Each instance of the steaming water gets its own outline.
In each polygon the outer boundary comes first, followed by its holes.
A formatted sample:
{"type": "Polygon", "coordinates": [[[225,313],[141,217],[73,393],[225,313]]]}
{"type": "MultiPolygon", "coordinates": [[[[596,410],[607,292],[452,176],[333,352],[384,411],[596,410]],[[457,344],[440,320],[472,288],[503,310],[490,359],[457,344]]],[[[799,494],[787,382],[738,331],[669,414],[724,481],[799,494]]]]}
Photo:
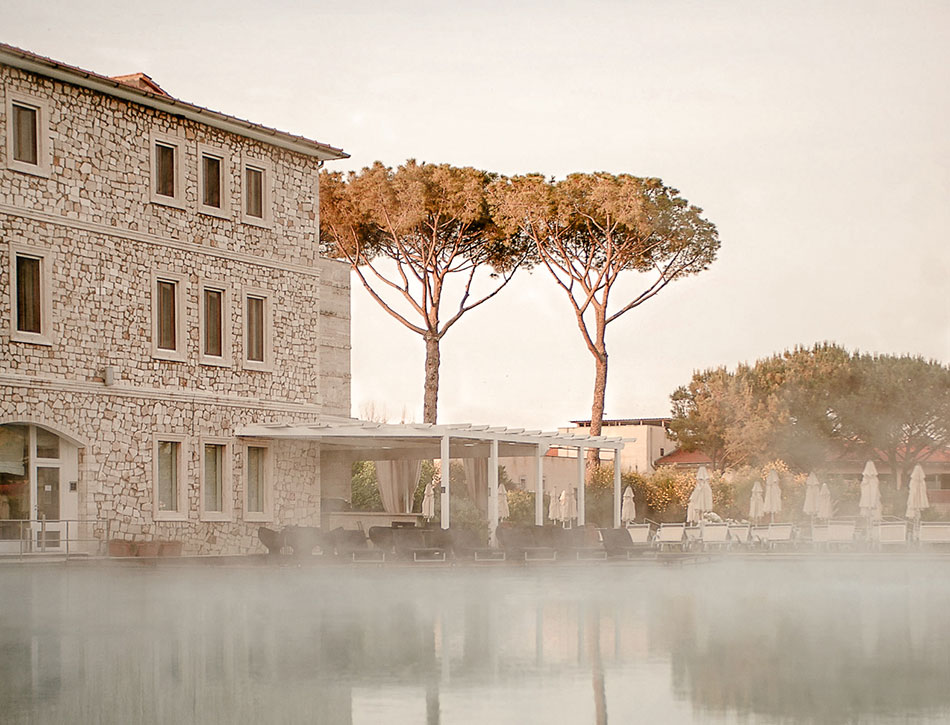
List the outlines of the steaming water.
{"type": "Polygon", "coordinates": [[[693,723],[869,723],[950,722],[950,558],[724,560],[674,568],[650,562],[543,567],[455,568],[254,567],[8,566],[0,569],[0,721],[19,723],[437,723],[693,723]]]}

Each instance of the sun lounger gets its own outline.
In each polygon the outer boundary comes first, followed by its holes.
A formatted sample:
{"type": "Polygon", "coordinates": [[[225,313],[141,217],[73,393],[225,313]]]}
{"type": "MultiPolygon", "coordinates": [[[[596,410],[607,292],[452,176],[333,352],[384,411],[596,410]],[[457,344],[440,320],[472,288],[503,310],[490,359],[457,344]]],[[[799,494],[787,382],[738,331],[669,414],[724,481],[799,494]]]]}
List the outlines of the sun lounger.
{"type": "Polygon", "coordinates": [[[336,556],[341,559],[345,559],[355,562],[369,562],[378,563],[384,561],[385,555],[381,549],[369,547],[369,543],[364,533],[359,530],[350,530],[338,528],[329,533],[329,542],[336,556]]]}
{"type": "Polygon", "coordinates": [[[393,546],[396,555],[410,559],[415,562],[444,562],[446,558],[445,549],[435,538],[433,534],[423,529],[406,527],[406,528],[393,528],[393,546]]]}
{"type": "Polygon", "coordinates": [[[828,523],[827,530],[827,539],[826,543],[829,548],[834,547],[853,546],[855,541],[855,535],[856,525],[854,521],[835,521],[833,520],[828,523]]]}
{"type": "Polygon", "coordinates": [[[725,523],[706,523],[701,528],[701,542],[704,550],[708,550],[714,548],[728,548],[730,544],[729,533],[729,526],[725,523]]]}
{"type": "Polygon", "coordinates": [[[258,528],[258,538],[268,550],[268,554],[274,556],[279,554],[284,544],[284,540],[283,533],[262,526],[258,528]]]}
{"type": "Polygon", "coordinates": [[[448,541],[454,557],[458,559],[472,559],[477,562],[503,562],[506,558],[505,551],[488,547],[475,530],[460,528],[455,529],[451,528],[448,531],[448,541]]]}
{"type": "Polygon", "coordinates": [[[681,523],[676,524],[666,523],[661,524],[654,539],[654,543],[658,550],[662,551],[666,548],[678,547],[682,550],[685,550],[686,540],[686,525],[681,523]]]}
{"type": "Polygon", "coordinates": [[[578,526],[570,529],[552,528],[553,536],[558,559],[589,560],[602,560],[607,558],[607,554],[604,548],[599,533],[595,527],[578,526]]]}
{"type": "Polygon", "coordinates": [[[950,544],[950,523],[946,522],[921,522],[919,526],[918,540],[920,544],[929,546],[950,544]]]}
{"type": "Polygon", "coordinates": [[[749,546],[751,543],[751,524],[728,524],[729,537],[733,543],[743,546],[749,546]]]}
{"type": "Polygon", "coordinates": [[[768,535],[769,525],[758,525],[751,528],[750,539],[753,546],[767,546],[768,542],[768,535]]]}
{"type": "Polygon", "coordinates": [[[314,549],[320,547],[322,553],[325,547],[324,537],[319,527],[287,526],[282,532],[285,546],[290,547],[293,551],[293,555],[299,559],[307,558],[313,555],[314,549]]]}
{"type": "Polygon", "coordinates": [[[811,539],[815,548],[819,548],[828,543],[828,524],[814,524],[811,529],[811,539]]]}
{"type": "Polygon", "coordinates": [[[701,547],[701,530],[699,526],[687,526],[685,529],[685,536],[686,544],[685,548],[694,549],[701,547]]]}
{"type": "Polygon", "coordinates": [[[907,523],[904,521],[882,521],[875,526],[872,530],[872,534],[875,542],[880,549],[886,546],[906,546],[907,542],[907,523]]]}
{"type": "Polygon", "coordinates": [[[382,552],[387,557],[394,555],[394,529],[390,527],[378,526],[369,527],[368,536],[374,547],[382,552]]]}
{"type": "Polygon", "coordinates": [[[783,545],[791,545],[792,541],[793,527],[791,523],[772,523],[768,526],[766,541],[768,548],[773,549],[783,545]]]}
{"type": "Polygon", "coordinates": [[[506,558],[510,560],[531,561],[554,561],[558,557],[553,538],[555,530],[560,527],[523,526],[519,525],[502,525],[497,528],[496,533],[499,543],[505,551],[506,558]]]}

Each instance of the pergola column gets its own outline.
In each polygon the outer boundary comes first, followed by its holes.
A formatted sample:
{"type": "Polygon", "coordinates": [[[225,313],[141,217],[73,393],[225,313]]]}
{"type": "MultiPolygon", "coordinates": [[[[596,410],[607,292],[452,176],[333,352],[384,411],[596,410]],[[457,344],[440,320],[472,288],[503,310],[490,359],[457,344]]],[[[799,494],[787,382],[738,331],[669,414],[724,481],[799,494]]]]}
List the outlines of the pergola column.
{"type": "Polygon", "coordinates": [[[496,546],[496,531],[498,523],[498,439],[494,437],[491,441],[488,469],[488,483],[489,489],[488,504],[488,508],[490,539],[490,546],[496,546]]]}
{"type": "Polygon", "coordinates": [[[585,524],[585,496],[586,492],[585,479],[585,463],[586,465],[585,457],[586,449],[582,446],[578,446],[577,489],[577,525],[581,526],[585,524]]]}
{"type": "Polygon", "coordinates": [[[538,444],[536,452],[535,469],[536,480],[535,521],[536,525],[544,525],[544,518],[545,514],[544,507],[543,459],[544,446],[538,444]]]}
{"type": "Polygon", "coordinates": [[[441,439],[440,453],[441,457],[441,495],[440,502],[441,518],[441,529],[448,529],[450,525],[450,458],[449,435],[444,435],[441,439]]]}
{"type": "Polygon", "coordinates": [[[621,458],[619,449],[614,449],[614,493],[613,516],[613,528],[621,528],[621,509],[622,505],[621,488],[622,483],[621,476],[621,458]]]}

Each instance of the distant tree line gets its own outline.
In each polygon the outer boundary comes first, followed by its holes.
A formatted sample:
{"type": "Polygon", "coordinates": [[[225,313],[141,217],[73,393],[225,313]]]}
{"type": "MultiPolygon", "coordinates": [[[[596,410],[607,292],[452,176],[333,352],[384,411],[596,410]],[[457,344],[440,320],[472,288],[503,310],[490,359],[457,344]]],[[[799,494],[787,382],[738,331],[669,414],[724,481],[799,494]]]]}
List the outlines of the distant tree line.
{"type": "Polygon", "coordinates": [[[883,457],[891,467],[898,488],[918,462],[950,442],[950,366],[915,356],[875,355],[849,351],[828,342],[810,348],[798,348],[728,370],[722,367],[695,372],[690,383],[677,389],[672,395],[673,415],[671,430],[684,449],[706,452],[717,469],[758,466],[779,458],[795,471],[809,471],[833,457],[848,453],[867,458],[883,457]]]}

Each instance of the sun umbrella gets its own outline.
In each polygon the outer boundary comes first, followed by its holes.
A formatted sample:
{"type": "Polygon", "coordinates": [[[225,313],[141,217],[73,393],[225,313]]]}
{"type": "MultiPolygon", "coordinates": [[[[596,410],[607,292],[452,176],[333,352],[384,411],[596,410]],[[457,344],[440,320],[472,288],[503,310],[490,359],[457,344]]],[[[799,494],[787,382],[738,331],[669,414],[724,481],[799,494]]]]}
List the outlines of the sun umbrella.
{"type": "Polygon", "coordinates": [[[696,483],[688,501],[687,514],[687,521],[692,522],[696,522],[701,521],[704,513],[712,510],[713,504],[711,486],[709,482],[709,476],[706,467],[702,466],[697,470],[696,479],[696,483]]]}
{"type": "Polygon", "coordinates": [[[756,481],[753,487],[750,502],[750,511],[749,515],[751,520],[755,521],[759,520],[764,513],[764,503],[762,486],[760,481],[756,481]]]}
{"type": "Polygon", "coordinates": [[[559,512],[558,519],[563,522],[570,520],[570,505],[568,501],[568,492],[565,488],[561,493],[559,497],[559,512]]]}
{"type": "Polygon", "coordinates": [[[507,490],[503,483],[498,485],[498,512],[499,520],[509,519],[510,513],[507,490]]]}
{"type": "Polygon", "coordinates": [[[815,516],[818,512],[818,500],[820,488],[820,482],[814,473],[810,473],[806,481],[806,490],[803,508],[804,515],[815,516]]]}
{"type": "Polygon", "coordinates": [[[422,503],[422,513],[425,519],[432,519],[435,515],[435,502],[434,489],[432,481],[429,481],[426,486],[424,491],[424,495],[422,503]]]}
{"type": "Polygon", "coordinates": [[[572,520],[577,518],[577,496],[576,489],[571,489],[568,498],[569,514],[568,518],[572,520]]]}
{"type": "Polygon", "coordinates": [[[867,516],[871,519],[877,520],[881,518],[881,499],[878,476],[877,470],[872,461],[868,461],[863,471],[861,485],[861,493],[859,507],[863,515],[867,516]]]}
{"type": "Polygon", "coordinates": [[[919,464],[914,467],[910,480],[906,514],[907,518],[914,519],[919,518],[922,511],[930,506],[927,494],[924,471],[919,464]]]}
{"type": "Polygon", "coordinates": [[[818,496],[817,517],[824,520],[829,520],[833,515],[833,505],[830,490],[826,484],[822,484],[818,496]]]}
{"type": "Polygon", "coordinates": [[[636,512],[634,494],[631,487],[627,486],[623,496],[623,500],[621,510],[621,519],[624,524],[627,524],[633,522],[636,516],[636,512]]]}
{"type": "Polygon", "coordinates": [[[766,484],[764,496],[764,500],[763,513],[771,515],[772,520],[774,520],[774,514],[781,512],[782,508],[781,492],[778,475],[775,470],[770,470],[766,478],[766,484]]]}
{"type": "Polygon", "coordinates": [[[560,516],[560,509],[558,496],[553,491],[549,496],[548,518],[552,521],[558,521],[560,516]]]}

